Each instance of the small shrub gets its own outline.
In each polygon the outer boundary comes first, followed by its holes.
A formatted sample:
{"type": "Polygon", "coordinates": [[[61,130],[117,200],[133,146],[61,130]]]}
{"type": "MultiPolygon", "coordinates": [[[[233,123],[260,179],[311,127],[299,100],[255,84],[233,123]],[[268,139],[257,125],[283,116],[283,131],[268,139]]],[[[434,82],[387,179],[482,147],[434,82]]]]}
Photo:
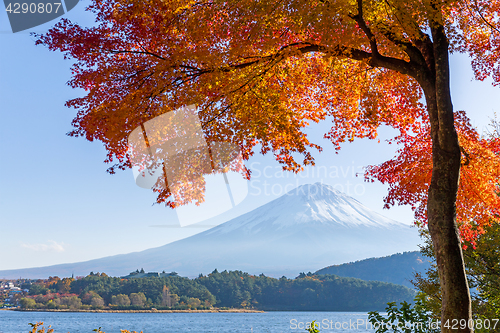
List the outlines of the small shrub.
{"type": "Polygon", "coordinates": [[[369,312],[369,321],[373,326],[377,333],[391,332],[398,333],[437,333],[441,331],[438,322],[433,322],[430,313],[420,299],[416,299],[414,307],[410,304],[406,302],[401,302],[401,308],[397,307],[396,302],[390,302],[386,308],[387,317],[382,316],[376,311],[369,312]]]}
{"type": "Polygon", "coordinates": [[[319,329],[316,328],[320,326],[315,322],[317,321],[312,321],[310,325],[306,330],[307,331],[310,333],[320,333],[319,329]]]}

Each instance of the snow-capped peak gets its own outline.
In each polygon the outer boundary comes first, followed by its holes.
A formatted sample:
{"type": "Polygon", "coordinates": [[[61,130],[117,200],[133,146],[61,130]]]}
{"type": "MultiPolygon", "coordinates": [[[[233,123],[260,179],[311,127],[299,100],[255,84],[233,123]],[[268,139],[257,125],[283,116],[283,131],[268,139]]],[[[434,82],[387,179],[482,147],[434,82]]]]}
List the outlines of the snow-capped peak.
{"type": "Polygon", "coordinates": [[[289,228],[296,226],[328,225],[334,227],[344,227],[348,228],[359,227],[368,227],[389,228],[406,225],[387,218],[369,209],[353,198],[337,190],[332,186],[317,182],[319,183],[302,185],[288,192],[282,196],[266,204],[210,230],[206,233],[227,233],[238,229],[253,233],[263,230],[289,228]]]}

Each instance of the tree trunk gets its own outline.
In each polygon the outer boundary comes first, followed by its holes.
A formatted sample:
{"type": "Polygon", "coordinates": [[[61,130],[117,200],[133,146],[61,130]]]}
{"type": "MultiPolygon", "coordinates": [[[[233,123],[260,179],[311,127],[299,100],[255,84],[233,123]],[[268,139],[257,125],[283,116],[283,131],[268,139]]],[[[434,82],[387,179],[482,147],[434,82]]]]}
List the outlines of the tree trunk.
{"type": "Polygon", "coordinates": [[[443,332],[473,332],[466,325],[472,319],[470,294],[466,276],[459,232],[456,220],[456,202],[460,171],[461,155],[457,134],[454,125],[453,108],[451,100],[449,71],[448,44],[443,26],[432,29],[435,72],[434,82],[429,82],[425,85],[424,89],[431,126],[433,166],[431,183],[429,187],[427,212],[428,216],[428,225],[434,248],[440,282],[442,297],[441,328],[443,332]]]}

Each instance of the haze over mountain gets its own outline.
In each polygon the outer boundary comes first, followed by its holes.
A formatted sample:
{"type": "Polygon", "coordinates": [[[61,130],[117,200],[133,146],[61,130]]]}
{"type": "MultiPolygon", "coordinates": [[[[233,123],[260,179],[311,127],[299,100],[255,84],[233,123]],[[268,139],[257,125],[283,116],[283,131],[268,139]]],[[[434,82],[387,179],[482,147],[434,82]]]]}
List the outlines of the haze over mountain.
{"type": "Polygon", "coordinates": [[[122,276],[141,267],[146,271],[176,271],[182,276],[196,276],[200,273],[207,274],[214,270],[240,270],[254,274],[264,273],[269,276],[285,276],[294,277],[300,272],[314,271],[327,266],[400,252],[416,250],[419,239],[417,229],[387,218],[370,210],[355,199],[344,194],[325,184],[318,183],[301,186],[270,202],[249,212],[213,228],[190,237],[155,248],[143,251],[101,258],[84,262],[43,267],[0,271],[0,278],[43,278],[56,275],[60,276],[85,275],[92,271],[104,272],[113,276],[122,276]]]}

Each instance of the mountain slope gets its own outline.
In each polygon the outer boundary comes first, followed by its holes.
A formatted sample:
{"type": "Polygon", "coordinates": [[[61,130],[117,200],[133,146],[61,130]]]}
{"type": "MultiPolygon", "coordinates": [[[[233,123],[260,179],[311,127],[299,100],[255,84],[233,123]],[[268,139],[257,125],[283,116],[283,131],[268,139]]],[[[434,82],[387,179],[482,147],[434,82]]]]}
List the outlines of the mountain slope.
{"type": "Polygon", "coordinates": [[[389,219],[364,207],[360,202],[336,190],[328,185],[318,183],[301,186],[274,200],[252,211],[204,232],[163,246],[129,254],[120,255],[78,263],[20,270],[0,271],[0,278],[17,277],[45,277],[49,275],[85,275],[92,271],[103,271],[111,275],[125,275],[141,266],[147,271],[175,271],[184,276],[196,276],[200,273],[207,273],[216,268],[220,270],[240,270],[255,274],[263,273],[270,276],[295,276],[302,271],[310,271],[329,265],[364,259],[368,257],[389,255],[396,252],[415,250],[419,241],[417,230],[406,225],[389,219]]]}
{"type": "Polygon", "coordinates": [[[413,288],[409,280],[413,278],[413,273],[418,272],[423,272],[430,267],[429,259],[425,257],[418,251],[399,253],[384,257],[378,258],[371,258],[359,261],[336,265],[329,266],[319,270],[315,273],[320,275],[331,274],[346,277],[358,278],[363,280],[372,281],[380,281],[398,284],[413,288]]]}

